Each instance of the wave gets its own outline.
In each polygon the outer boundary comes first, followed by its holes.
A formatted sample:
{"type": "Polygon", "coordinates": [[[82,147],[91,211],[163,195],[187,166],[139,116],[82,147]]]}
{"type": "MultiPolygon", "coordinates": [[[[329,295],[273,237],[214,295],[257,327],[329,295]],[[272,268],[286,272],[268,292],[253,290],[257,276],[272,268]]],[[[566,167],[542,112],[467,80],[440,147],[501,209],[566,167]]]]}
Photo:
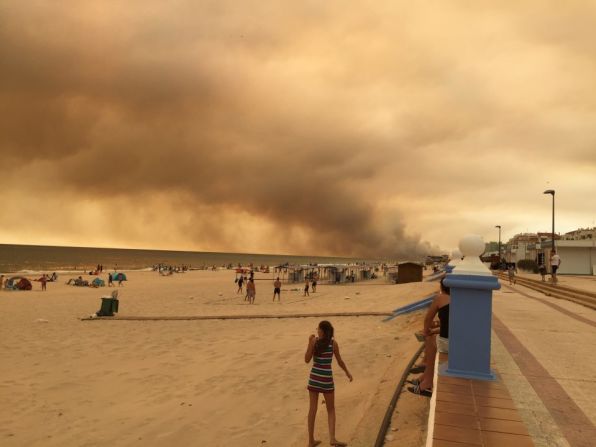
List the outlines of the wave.
{"type": "MultiPolygon", "coordinates": [[[[47,270],[37,269],[34,270],[30,269],[24,269],[20,270],[7,272],[0,272],[0,275],[10,275],[17,276],[34,275],[51,274],[55,272],[59,275],[71,275],[75,274],[80,275],[84,275],[89,273],[89,270],[79,270],[69,269],[65,270],[57,269],[45,269],[47,270]]],[[[118,272],[152,272],[154,268],[150,267],[144,268],[128,268],[118,269],[118,272]]],[[[104,269],[104,271],[99,275],[103,274],[114,273],[114,270],[110,270],[104,269]]]]}

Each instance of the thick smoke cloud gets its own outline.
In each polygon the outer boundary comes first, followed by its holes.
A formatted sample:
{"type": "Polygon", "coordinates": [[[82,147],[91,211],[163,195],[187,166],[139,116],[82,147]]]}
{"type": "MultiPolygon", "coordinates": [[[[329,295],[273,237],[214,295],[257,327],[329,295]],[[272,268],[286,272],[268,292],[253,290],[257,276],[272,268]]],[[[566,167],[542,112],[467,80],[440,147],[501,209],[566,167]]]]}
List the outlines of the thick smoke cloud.
{"type": "MultiPolygon", "coordinates": [[[[545,181],[564,177],[564,165],[545,176],[544,156],[558,161],[565,146],[570,171],[582,161],[587,179],[594,175],[594,133],[588,127],[595,108],[593,49],[584,40],[596,37],[591,27],[557,29],[542,24],[558,22],[554,12],[535,16],[530,8],[446,8],[429,12],[403,1],[372,6],[356,0],[349,8],[342,2],[176,2],[64,2],[7,2],[0,16],[0,152],[10,171],[0,182],[9,195],[10,214],[0,235],[13,241],[62,240],[67,243],[242,251],[288,252],[417,258],[433,249],[420,236],[448,245],[465,230],[483,232],[493,217],[486,201],[517,202],[494,185],[495,179],[506,180],[513,190],[528,182],[539,191],[545,181]],[[520,177],[529,167],[536,175],[520,177]]],[[[595,12],[579,1],[566,7],[568,18],[595,12]]],[[[507,223],[514,225],[525,206],[507,212],[507,223]]]]}

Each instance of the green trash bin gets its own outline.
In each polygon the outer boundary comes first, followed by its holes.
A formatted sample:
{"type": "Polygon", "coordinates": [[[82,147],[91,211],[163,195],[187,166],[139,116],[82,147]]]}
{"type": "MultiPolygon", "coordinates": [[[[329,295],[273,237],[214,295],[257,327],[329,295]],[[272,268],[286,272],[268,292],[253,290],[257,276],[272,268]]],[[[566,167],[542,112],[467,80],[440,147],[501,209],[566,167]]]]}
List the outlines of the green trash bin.
{"type": "Polygon", "coordinates": [[[105,298],[101,298],[102,301],[100,311],[98,312],[98,316],[114,316],[114,313],[118,313],[118,308],[119,300],[112,298],[105,298]]]}

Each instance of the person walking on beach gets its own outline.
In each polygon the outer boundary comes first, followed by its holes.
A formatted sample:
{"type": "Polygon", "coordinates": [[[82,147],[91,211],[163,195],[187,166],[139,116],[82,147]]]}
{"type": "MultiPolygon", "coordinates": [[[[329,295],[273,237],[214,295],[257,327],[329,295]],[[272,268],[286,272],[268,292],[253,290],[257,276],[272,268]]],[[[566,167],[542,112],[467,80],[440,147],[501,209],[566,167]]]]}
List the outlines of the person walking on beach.
{"type": "Polygon", "coordinates": [[[541,276],[542,282],[545,282],[545,278],[547,273],[546,267],[544,264],[544,262],[541,262],[539,266],[539,272],[541,276]]]}
{"type": "Polygon", "coordinates": [[[273,284],[274,285],[273,300],[274,303],[275,299],[276,294],[278,297],[278,302],[280,302],[281,282],[279,278],[280,277],[277,277],[273,284]]]}
{"type": "Polygon", "coordinates": [[[309,447],[318,446],[322,441],[314,439],[314,432],[319,393],[323,393],[327,409],[330,442],[330,446],[347,446],[347,444],[336,439],[335,434],[336,419],[334,402],[335,398],[333,376],[331,367],[333,356],[335,356],[338,364],[346,374],[351,383],[353,378],[346,365],[341,357],[338,343],[334,338],[334,329],[329,321],[324,320],[320,322],[317,328],[317,336],[310,334],[305,357],[306,364],[313,360],[307,388],[309,392],[309,402],[308,425],[309,447]]]}
{"type": "Polygon", "coordinates": [[[515,274],[517,271],[517,269],[515,263],[510,263],[507,268],[508,272],[509,285],[514,285],[516,282],[515,278],[515,274]]]}
{"type": "Polygon", "coordinates": [[[561,262],[560,256],[557,253],[555,249],[554,248],[551,252],[550,261],[551,269],[551,273],[552,283],[556,285],[558,281],[557,276],[558,267],[559,269],[561,262]]]}
{"type": "Polygon", "coordinates": [[[246,287],[249,304],[254,304],[256,293],[256,289],[255,285],[254,280],[252,277],[248,282],[246,287]]]}
{"type": "Polygon", "coordinates": [[[305,281],[304,290],[304,295],[302,296],[310,296],[309,293],[309,282],[308,277],[305,281]]]}
{"type": "Polygon", "coordinates": [[[111,287],[113,286],[113,277],[111,273],[108,273],[108,286],[111,287]]]}
{"type": "Polygon", "coordinates": [[[41,282],[41,289],[42,291],[46,291],[47,289],[47,279],[48,279],[46,274],[44,273],[40,279],[39,281],[41,282]]]}
{"type": "Polygon", "coordinates": [[[238,287],[237,294],[240,293],[242,293],[243,289],[243,285],[244,279],[242,275],[241,274],[237,281],[238,283],[238,287]]]}
{"type": "Polygon", "coordinates": [[[122,283],[124,279],[124,275],[122,273],[118,273],[117,277],[118,281],[118,285],[119,287],[122,286],[122,283]]]}
{"type": "Polygon", "coordinates": [[[246,283],[246,293],[244,299],[250,301],[249,294],[248,286],[249,282],[249,280],[245,275],[244,280],[245,285],[246,283]]]}
{"type": "Polygon", "coordinates": [[[315,293],[316,293],[316,289],[317,285],[318,275],[317,273],[313,273],[312,280],[312,292],[315,293]]]}

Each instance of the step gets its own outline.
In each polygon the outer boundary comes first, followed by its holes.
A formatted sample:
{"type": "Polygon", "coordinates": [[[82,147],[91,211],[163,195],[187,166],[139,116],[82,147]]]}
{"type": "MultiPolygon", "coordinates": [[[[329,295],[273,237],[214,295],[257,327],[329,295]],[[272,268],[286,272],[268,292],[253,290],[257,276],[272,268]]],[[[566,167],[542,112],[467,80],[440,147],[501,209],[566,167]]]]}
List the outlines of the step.
{"type": "Polygon", "coordinates": [[[562,299],[577,303],[596,310],[596,298],[586,294],[572,292],[555,286],[545,287],[541,284],[533,281],[528,281],[523,278],[516,278],[516,281],[523,286],[542,293],[553,298],[562,299]]]}

